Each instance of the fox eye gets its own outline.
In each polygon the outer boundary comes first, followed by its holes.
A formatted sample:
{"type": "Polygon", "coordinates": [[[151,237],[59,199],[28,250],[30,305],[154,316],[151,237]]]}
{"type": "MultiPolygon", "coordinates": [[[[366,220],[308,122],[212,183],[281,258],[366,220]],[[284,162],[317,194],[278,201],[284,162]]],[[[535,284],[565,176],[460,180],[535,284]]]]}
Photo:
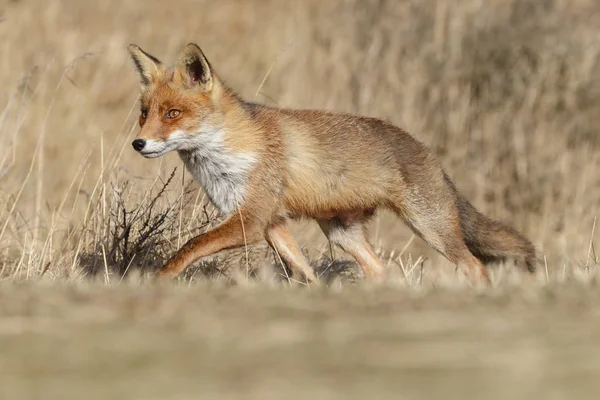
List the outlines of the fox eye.
{"type": "Polygon", "coordinates": [[[168,111],[165,116],[167,117],[165,118],[172,119],[177,118],[181,113],[181,111],[176,109],[172,109],[168,111]]]}
{"type": "Polygon", "coordinates": [[[141,128],[145,123],[147,118],[148,113],[147,110],[142,110],[139,118],[138,122],[141,128]]]}

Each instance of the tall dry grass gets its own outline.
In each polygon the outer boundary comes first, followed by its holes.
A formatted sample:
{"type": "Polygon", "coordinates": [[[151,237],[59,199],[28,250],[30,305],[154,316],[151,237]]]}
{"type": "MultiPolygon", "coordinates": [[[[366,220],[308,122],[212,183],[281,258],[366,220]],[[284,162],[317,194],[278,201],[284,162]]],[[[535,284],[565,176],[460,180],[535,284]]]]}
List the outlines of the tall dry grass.
{"type": "MultiPolygon", "coordinates": [[[[128,146],[136,131],[138,82],[126,55],[126,44],[133,42],[166,61],[172,61],[186,42],[199,42],[221,76],[246,98],[285,107],[322,108],[386,118],[408,130],[435,150],[458,186],[481,210],[522,230],[546,254],[549,274],[563,275],[596,267],[593,227],[600,203],[600,135],[600,38],[598,31],[600,4],[592,0],[449,0],[445,1],[349,0],[283,2],[274,0],[181,1],[173,2],[132,0],[102,2],[22,0],[5,3],[0,24],[0,215],[0,267],[5,278],[80,277],[93,271],[157,264],[199,229],[207,228],[214,219],[197,185],[185,174],[175,153],[158,160],[144,160],[128,146]],[[130,218],[157,195],[175,167],[181,167],[155,205],[155,215],[165,215],[160,234],[144,244],[153,248],[152,257],[133,259],[131,249],[120,253],[114,239],[128,228],[119,218],[130,218]]],[[[399,223],[383,216],[372,227],[375,243],[391,262],[414,274],[419,261],[448,266],[399,223]]],[[[327,252],[324,238],[312,224],[298,224],[294,230],[313,256],[327,252]]],[[[144,235],[143,224],[129,226],[128,239],[134,242],[144,235]]]]}

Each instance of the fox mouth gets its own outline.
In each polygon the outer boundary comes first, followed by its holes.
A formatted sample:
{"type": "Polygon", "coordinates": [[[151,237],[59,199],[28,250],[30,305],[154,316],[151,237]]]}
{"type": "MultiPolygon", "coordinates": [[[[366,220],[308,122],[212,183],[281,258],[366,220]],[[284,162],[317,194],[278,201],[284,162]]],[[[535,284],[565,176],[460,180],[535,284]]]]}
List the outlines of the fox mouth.
{"type": "Polygon", "coordinates": [[[161,156],[167,151],[161,150],[157,151],[141,151],[139,152],[143,157],[148,158],[156,158],[161,156]]]}

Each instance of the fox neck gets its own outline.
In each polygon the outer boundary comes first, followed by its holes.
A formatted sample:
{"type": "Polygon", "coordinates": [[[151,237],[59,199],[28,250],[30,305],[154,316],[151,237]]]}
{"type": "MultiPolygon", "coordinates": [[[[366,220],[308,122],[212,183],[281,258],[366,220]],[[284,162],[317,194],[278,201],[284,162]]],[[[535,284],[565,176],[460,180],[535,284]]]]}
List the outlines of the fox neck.
{"type": "Polygon", "coordinates": [[[233,152],[227,148],[224,141],[226,132],[222,129],[198,135],[198,146],[189,150],[182,150],[178,152],[187,169],[200,184],[213,204],[222,215],[229,215],[244,203],[247,195],[249,175],[256,160],[254,153],[250,152],[233,152]]]}
{"type": "Polygon", "coordinates": [[[201,127],[193,139],[193,143],[178,152],[187,169],[191,174],[201,185],[212,203],[219,211],[224,216],[232,213],[245,202],[249,191],[248,184],[251,173],[258,161],[256,146],[248,146],[253,141],[243,132],[236,132],[240,129],[237,121],[246,119],[241,100],[238,95],[219,81],[215,79],[214,96],[219,99],[218,107],[223,118],[218,125],[210,128],[201,127]],[[244,138],[242,142],[231,140],[235,138],[244,138]]]}

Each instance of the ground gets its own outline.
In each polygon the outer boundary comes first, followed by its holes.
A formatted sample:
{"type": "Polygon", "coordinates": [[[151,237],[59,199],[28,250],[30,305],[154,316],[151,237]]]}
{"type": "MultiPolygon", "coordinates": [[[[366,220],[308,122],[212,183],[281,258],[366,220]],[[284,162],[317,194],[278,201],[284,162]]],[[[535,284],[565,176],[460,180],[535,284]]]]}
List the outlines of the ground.
{"type": "Polygon", "coordinates": [[[600,332],[600,297],[596,285],[573,284],[554,287],[535,286],[485,290],[400,290],[396,287],[327,289],[296,289],[258,285],[230,288],[206,285],[174,285],[122,284],[109,287],[102,285],[58,285],[54,284],[2,286],[0,294],[1,398],[176,399],[218,398],[223,399],[362,399],[366,398],[529,399],[594,398],[600,387],[598,380],[600,349],[596,340],[600,332]]]}

